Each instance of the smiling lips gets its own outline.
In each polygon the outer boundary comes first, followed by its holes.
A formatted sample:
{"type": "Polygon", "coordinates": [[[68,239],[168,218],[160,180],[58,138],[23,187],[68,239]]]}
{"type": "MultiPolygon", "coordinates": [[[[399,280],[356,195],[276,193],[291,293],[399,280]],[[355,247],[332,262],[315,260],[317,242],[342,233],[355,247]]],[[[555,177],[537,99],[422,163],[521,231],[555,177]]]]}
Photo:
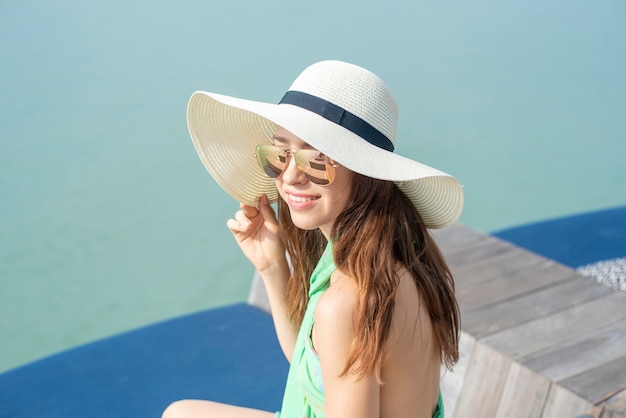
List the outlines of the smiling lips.
{"type": "Polygon", "coordinates": [[[317,200],[321,197],[320,196],[314,195],[295,195],[290,193],[286,193],[288,198],[289,203],[293,204],[295,206],[302,206],[317,200]]]}

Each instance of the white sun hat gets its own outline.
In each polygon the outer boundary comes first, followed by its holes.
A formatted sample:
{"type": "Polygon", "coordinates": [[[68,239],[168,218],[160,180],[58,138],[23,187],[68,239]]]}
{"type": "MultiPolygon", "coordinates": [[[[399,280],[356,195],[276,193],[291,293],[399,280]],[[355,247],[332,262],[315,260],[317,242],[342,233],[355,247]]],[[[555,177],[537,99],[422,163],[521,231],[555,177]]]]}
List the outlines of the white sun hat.
{"type": "Polygon", "coordinates": [[[293,83],[279,104],[266,103],[241,99],[203,91],[194,92],[188,103],[187,118],[189,131],[196,150],[204,166],[223,189],[239,202],[256,207],[261,196],[266,195],[271,203],[279,199],[274,179],[267,176],[255,161],[255,150],[257,145],[271,142],[278,125],[282,127],[348,169],[369,177],[395,182],[414,204],[428,228],[442,228],[457,221],[463,209],[463,187],[453,176],[393,152],[398,126],[398,107],[386,84],[372,72],[352,64],[339,61],[323,61],[312,65],[304,70],[293,83]]]}

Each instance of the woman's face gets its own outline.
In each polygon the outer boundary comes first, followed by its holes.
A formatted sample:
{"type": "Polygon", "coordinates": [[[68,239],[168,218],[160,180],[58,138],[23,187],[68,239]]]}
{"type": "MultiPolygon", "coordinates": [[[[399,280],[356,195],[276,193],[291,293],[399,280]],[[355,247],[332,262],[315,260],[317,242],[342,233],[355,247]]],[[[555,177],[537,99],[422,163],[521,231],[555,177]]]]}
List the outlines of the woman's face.
{"type": "MultiPolygon", "coordinates": [[[[325,187],[309,181],[298,167],[292,157],[284,171],[275,180],[279,194],[289,207],[292,220],[297,227],[307,230],[319,228],[328,240],[335,219],[344,209],[347,204],[351,194],[353,172],[340,165],[335,168],[335,178],[333,182],[325,187]]],[[[274,136],[274,142],[276,146],[294,152],[301,149],[309,149],[313,148],[297,136],[279,126],[274,136]]]]}

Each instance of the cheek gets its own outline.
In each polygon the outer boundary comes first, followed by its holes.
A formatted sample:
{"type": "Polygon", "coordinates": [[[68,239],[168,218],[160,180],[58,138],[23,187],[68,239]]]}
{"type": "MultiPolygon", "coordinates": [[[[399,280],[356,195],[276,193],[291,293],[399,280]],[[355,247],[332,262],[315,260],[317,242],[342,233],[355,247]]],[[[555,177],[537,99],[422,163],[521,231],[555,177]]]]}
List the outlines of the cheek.
{"type": "Polygon", "coordinates": [[[335,198],[333,199],[335,203],[338,207],[338,212],[341,212],[349,202],[351,197],[352,185],[352,177],[350,171],[345,173],[340,173],[344,175],[341,178],[340,182],[335,182],[337,183],[332,185],[335,186],[334,192],[335,198]]]}

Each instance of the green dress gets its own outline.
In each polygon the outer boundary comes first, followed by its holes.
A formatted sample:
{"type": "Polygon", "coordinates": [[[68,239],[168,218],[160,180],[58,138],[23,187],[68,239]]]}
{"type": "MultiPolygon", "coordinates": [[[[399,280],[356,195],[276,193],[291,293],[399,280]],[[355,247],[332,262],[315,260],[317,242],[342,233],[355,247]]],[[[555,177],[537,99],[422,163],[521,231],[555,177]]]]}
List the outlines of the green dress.
{"type": "MultiPolygon", "coordinates": [[[[310,283],[309,300],[296,342],[288,375],[281,412],[276,413],[276,418],[325,418],[326,414],[325,407],[325,396],[320,361],[313,347],[311,336],[314,320],[315,308],[319,299],[330,283],[330,277],[336,269],[333,258],[331,241],[329,242],[325,250],[311,276],[310,283]]],[[[443,418],[443,403],[440,395],[436,413],[432,418],[443,418]]]]}

